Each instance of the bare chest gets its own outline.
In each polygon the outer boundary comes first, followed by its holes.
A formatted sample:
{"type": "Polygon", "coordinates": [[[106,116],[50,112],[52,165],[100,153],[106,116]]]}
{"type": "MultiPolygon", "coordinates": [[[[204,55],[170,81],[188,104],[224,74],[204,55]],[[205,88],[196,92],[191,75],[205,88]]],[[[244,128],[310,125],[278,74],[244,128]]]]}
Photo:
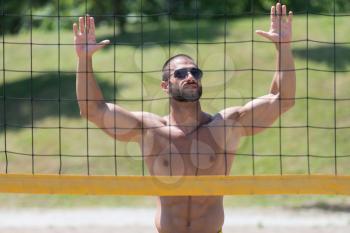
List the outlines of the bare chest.
{"type": "Polygon", "coordinates": [[[148,136],[144,138],[144,146],[143,150],[149,170],[152,175],[174,175],[178,176],[187,175],[222,175],[227,172],[232,163],[233,157],[233,153],[226,153],[229,151],[225,142],[225,131],[218,128],[203,127],[187,135],[179,134],[175,132],[164,133],[148,135],[148,136]]]}

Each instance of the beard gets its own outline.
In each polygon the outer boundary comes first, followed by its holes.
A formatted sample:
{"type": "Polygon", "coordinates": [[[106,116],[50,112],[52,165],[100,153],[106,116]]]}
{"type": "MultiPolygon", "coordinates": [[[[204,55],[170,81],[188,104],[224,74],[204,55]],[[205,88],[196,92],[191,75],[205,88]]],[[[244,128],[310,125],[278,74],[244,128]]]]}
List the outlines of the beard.
{"type": "Polygon", "coordinates": [[[192,89],[182,88],[178,85],[177,84],[173,84],[169,82],[169,93],[172,98],[180,102],[194,102],[199,100],[202,94],[202,86],[198,85],[196,89],[194,90],[192,89]]]}

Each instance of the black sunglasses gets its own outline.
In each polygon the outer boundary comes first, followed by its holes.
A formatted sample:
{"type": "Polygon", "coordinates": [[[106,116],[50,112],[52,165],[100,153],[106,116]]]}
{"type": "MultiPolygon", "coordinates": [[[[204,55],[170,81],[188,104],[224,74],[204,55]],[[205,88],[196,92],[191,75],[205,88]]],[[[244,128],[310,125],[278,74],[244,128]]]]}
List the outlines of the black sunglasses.
{"type": "Polygon", "coordinates": [[[203,74],[203,72],[198,68],[182,68],[174,71],[174,77],[178,79],[185,79],[188,75],[188,73],[192,73],[190,74],[197,80],[201,79],[203,74]]]}

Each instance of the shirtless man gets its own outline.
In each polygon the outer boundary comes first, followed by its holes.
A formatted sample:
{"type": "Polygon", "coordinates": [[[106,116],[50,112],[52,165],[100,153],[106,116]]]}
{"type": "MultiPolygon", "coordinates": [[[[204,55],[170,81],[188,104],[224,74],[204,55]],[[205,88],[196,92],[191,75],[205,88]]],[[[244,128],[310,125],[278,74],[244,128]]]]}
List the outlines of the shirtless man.
{"type": "MultiPolygon", "coordinates": [[[[94,21],[93,17],[79,18],[79,25],[73,24],[75,47],[78,59],[76,90],[81,115],[101,128],[108,134],[117,140],[138,142],[144,155],[145,161],[151,175],[166,175],[183,176],[206,175],[225,175],[229,173],[237,146],[240,137],[257,134],[271,125],[280,115],[288,110],[294,105],[295,87],[295,71],[293,58],[290,45],[292,35],[291,30],[292,12],[286,13],[286,6],[278,3],[271,7],[271,26],[268,32],[258,30],[257,34],[266,38],[275,44],[277,54],[276,65],[276,70],[269,93],[242,106],[230,107],[212,116],[202,111],[199,100],[202,92],[201,79],[203,74],[192,58],[186,55],[178,55],[171,58],[164,64],[161,89],[169,95],[170,112],[168,116],[161,117],[151,113],[143,112],[131,112],[117,105],[110,103],[106,103],[98,85],[93,77],[92,60],[92,55],[109,43],[108,39],[96,44],[94,21]]],[[[157,197],[157,211],[155,222],[158,233],[220,233],[224,222],[223,196],[213,197],[157,197]]]]}

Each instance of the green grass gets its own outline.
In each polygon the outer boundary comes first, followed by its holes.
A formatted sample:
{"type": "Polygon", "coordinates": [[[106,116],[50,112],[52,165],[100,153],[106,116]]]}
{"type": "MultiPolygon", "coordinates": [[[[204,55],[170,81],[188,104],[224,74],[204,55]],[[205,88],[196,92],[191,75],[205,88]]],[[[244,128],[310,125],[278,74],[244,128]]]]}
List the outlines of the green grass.
{"type": "MultiPolygon", "coordinates": [[[[86,121],[80,118],[77,104],[75,100],[75,72],[76,60],[72,40],[72,33],[63,29],[59,32],[61,46],[57,46],[59,33],[34,30],[32,36],[33,46],[21,43],[30,42],[31,36],[28,31],[14,36],[5,35],[6,42],[4,51],[0,48],[0,66],[2,70],[3,58],[7,73],[0,73],[0,96],[6,89],[6,114],[1,111],[0,118],[2,123],[5,115],[7,124],[25,126],[29,128],[6,127],[6,150],[26,154],[51,155],[53,156],[35,156],[35,173],[58,173],[60,158],[54,155],[84,155],[80,158],[65,156],[61,157],[63,174],[87,174],[87,160],[84,156],[89,153],[90,174],[95,175],[114,175],[117,166],[118,175],[142,175],[142,163],[141,159],[128,157],[115,159],[113,154],[132,155],[141,155],[135,143],[123,143],[114,141],[90,123],[87,141],[86,121]],[[51,99],[63,98],[59,106],[58,101],[39,101],[29,102],[32,92],[34,98],[51,99]],[[32,121],[37,128],[32,131],[31,127],[32,121]],[[50,43],[54,45],[38,45],[42,43],[50,43]],[[20,70],[25,72],[13,72],[9,70],[20,70]],[[54,128],[59,126],[63,129],[54,128]]],[[[269,129],[253,138],[249,137],[242,139],[238,154],[276,155],[255,157],[237,156],[231,174],[252,175],[254,166],[256,174],[280,174],[281,164],[284,174],[306,174],[310,168],[311,173],[334,174],[335,167],[334,152],[336,146],[337,152],[337,170],[339,175],[350,175],[350,158],[344,156],[350,154],[350,129],[332,129],[336,123],[337,127],[350,127],[350,100],[339,101],[321,100],[316,98],[341,99],[350,98],[350,78],[347,72],[322,72],[314,70],[350,70],[350,46],[344,44],[336,46],[335,61],[333,44],[300,41],[308,37],[313,40],[333,43],[333,18],[324,16],[309,17],[308,31],[305,16],[296,16],[294,22],[294,40],[299,41],[293,44],[297,73],[297,95],[296,106],[277,121],[273,126],[312,126],[307,133],[307,127],[295,128],[269,129]],[[304,155],[308,153],[319,156],[308,159],[304,155]],[[319,129],[313,127],[328,127],[331,129],[319,129]],[[306,95],[315,99],[305,100],[306,95]],[[288,156],[279,157],[281,153],[288,156]],[[306,71],[307,63],[310,70],[306,71]]],[[[203,97],[212,99],[202,101],[203,110],[213,114],[224,108],[224,100],[217,97],[223,97],[225,92],[228,98],[257,97],[267,93],[274,72],[257,71],[263,69],[274,69],[275,61],[275,52],[273,46],[269,43],[256,42],[252,45],[251,39],[265,41],[251,33],[256,29],[267,29],[269,23],[267,18],[256,18],[253,30],[250,18],[228,21],[226,40],[230,42],[247,41],[243,43],[213,44],[224,41],[225,23],[220,20],[213,21],[201,20],[198,25],[198,39],[204,43],[198,45],[198,65],[206,71],[203,81],[204,90],[203,97]],[[223,71],[207,72],[211,70],[224,70],[247,70],[245,71],[226,71],[226,86],[223,71]],[[252,72],[252,67],[258,70],[252,72]]],[[[145,99],[162,98],[166,97],[159,87],[161,77],[160,68],[169,54],[186,53],[197,58],[195,21],[178,22],[174,21],[171,25],[171,40],[186,42],[172,44],[170,48],[163,42],[168,40],[168,28],[166,23],[157,24],[149,22],[144,25],[144,47],[127,45],[109,46],[94,56],[95,75],[107,99],[119,98],[118,104],[130,110],[141,110],[141,96],[145,99]],[[128,73],[142,70],[145,72],[141,78],[141,73],[128,73]],[[123,73],[107,73],[114,70],[121,71],[123,73]]],[[[79,201],[82,205],[102,202],[105,205],[149,205],[149,198],[129,198],[91,197],[81,198],[62,196],[39,196],[47,201],[48,205],[58,205],[62,201],[69,206],[79,201]]],[[[283,205],[287,199],[292,203],[302,203],[309,198],[288,198],[278,196],[274,198],[257,197],[251,198],[227,198],[228,205],[240,203],[259,205],[283,205]]],[[[8,153],[9,173],[32,173],[32,157],[8,153]]],[[[1,195],[0,202],[28,206],[37,204],[38,196],[24,195],[1,195]]],[[[127,33],[121,35],[117,34],[115,39],[119,43],[140,43],[140,24],[128,25],[127,33]]],[[[142,109],[162,115],[168,114],[167,100],[144,101],[142,109]]],[[[348,42],[348,30],[347,17],[338,17],[336,23],[336,42],[348,42]]],[[[100,40],[109,39],[114,41],[113,28],[101,27],[96,30],[100,40]]],[[[226,106],[241,105],[248,100],[226,99],[226,106]]],[[[0,151],[5,149],[5,138],[4,129],[0,127],[0,151]]],[[[5,154],[0,152],[0,174],[5,172],[5,154]]],[[[2,110],[4,102],[2,98],[0,104],[2,110]]],[[[330,197],[319,197],[323,201],[330,197]]]]}

